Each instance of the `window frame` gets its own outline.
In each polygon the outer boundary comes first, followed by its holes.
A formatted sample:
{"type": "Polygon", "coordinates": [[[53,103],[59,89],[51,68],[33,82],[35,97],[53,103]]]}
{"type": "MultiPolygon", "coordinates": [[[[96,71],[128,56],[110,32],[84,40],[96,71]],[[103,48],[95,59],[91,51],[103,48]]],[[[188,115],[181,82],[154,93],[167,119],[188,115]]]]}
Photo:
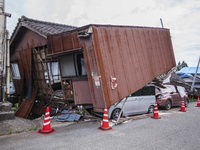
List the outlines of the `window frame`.
{"type": "Polygon", "coordinates": [[[12,62],[14,63],[10,63],[10,69],[12,77],[12,79],[18,80],[22,78],[21,77],[18,63],[16,62],[12,62]]]}
{"type": "MultiPolygon", "coordinates": [[[[70,53],[72,54],[63,55],[65,56],[60,56],[58,59],[60,70],[60,74],[61,78],[72,78],[83,77],[87,77],[87,72],[85,64],[84,55],[83,56],[84,63],[85,71],[86,74],[82,75],[78,75],[80,74],[79,71],[80,68],[78,68],[78,64],[77,57],[78,54],[84,54],[82,53],[70,53]],[[63,69],[61,60],[62,58],[61,57],[69,56],[70,55],[71,55],[73,59],[73,67],[75,68],[73,68],[75,72],[75,75],[70,76],[66,76],[62,74],[64,73],[61,71],[63,71],[62,67],[63,69]]],[[[82,62],[81,61],[82,61],[80,58],[80,62],[81,64],[80,65],[82,66],[82,62]]]]}

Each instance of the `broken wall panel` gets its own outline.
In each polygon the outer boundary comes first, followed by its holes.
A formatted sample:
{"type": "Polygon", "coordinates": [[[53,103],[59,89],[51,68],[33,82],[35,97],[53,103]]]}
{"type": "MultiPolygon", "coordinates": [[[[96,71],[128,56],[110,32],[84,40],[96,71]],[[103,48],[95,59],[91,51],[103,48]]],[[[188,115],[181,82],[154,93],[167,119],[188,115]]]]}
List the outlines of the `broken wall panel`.
{"type": "Polygon", "coordinates": [[[92,100],[90,91],[89,86],[89,85],[88,81],[73,81],[73,85],[74,99],[75,105],[88,104],[92,104],[92,100]]]}
{"type": "MultiPolygon", "coordinates": [[[[97,63],[97,58],[96,60],[97,55],[94,50],[94,46],[92,41],[96,39],[93,39],[93,36],[90,37],[86,38],[83,43],[82,42],[84,56],[86,68],[89,85],[92,99],[93,107],[94,107],[94,111],[100,112],[103,111],[105,105],[105,101],[104,99],[105,95],[103,95],[102,83],[101,79],[102,81],[101,75],[99,71],[99,66],[97,63]]],[[[81,42],[81,39],[80,40],[81,42]]]]}
{"type": "Polygon", "coordinates": [[[171,38],[169,32],[169,30],[165,29],[145,28],[123,27],[94,26],[93,25],[93,30],[95,41],[94,45],[95,45],[94,49],[98,54],[102,56],[106,53],[109,57],[97,57],[97,61],[99,65],[100,73],[102,77],[102,86],[104,90],[110,96],[105,96],[105,103],[108,107],[118,101],[141,88],[152,81],[156,77],[164,73],[170,69],[175,66],[175,61],[173,51],[171,44],[171,38]],[[110,84],[110,80],[111,76],[116,77],[118,85],[116,89],[112,90],[110,84]],[[149,34],[153,34],[151,39],[151,43],[149,43],[145,37],[149,34]],[[137,78],[129,77],[132,75],[137,74],[137,78]],[[136,61],[133,63],[129,60],[130,56],[132,60],[136,61]],[[103,45],[100,41],[105,41],[103,45]],[[132,32],[132,34],[127,34],[128,32],[132,32]],[[108,69],[106,68],[113,68],[113,70],[108,69]],[[160,59],[158,64],[157,59],[160,59]],[[148,47],[154,47],[151,49],[148,47]],[[135,52],[134,56],[132,52],[135,52]],[[138,82],[138,84],[133,84],[138,82]],[[106,60],[110,59],[111,61],[106,60]],[[118,96],[116,99],[116,95],[118,96]]]}

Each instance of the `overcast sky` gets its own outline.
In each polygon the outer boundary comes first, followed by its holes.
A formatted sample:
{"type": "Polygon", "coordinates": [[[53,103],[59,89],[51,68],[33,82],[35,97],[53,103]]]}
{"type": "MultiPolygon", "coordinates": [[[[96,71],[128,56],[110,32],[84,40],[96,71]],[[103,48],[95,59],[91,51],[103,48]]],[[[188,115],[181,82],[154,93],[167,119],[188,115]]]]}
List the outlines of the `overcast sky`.
{"type": "Polygon", "coordinates": [[[156,27],[161,27],[160,19],[161,17],[163,21],[164,27],[169,29],[172,37],[172,42],[176,59],[176,63],[184,60],[190,67],[197,66],[198,59],[200,56],[200,0],[5,0],[5,8],[6,12],[11,13],[12,17],[7,19],[7,27],[11,34],[17,24],[19,18],[23,15],[29,18],[52,22],[59,23],[76,26],[78,27],[89,24],[102,24],[125,25],[139,26],[156,27]]]}

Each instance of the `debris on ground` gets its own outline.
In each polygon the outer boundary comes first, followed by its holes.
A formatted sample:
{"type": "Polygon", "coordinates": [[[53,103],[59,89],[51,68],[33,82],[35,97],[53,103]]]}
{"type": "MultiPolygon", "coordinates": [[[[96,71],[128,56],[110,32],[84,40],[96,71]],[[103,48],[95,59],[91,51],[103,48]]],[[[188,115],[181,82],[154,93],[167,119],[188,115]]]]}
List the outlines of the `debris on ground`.
{"type": "MultiPolygon", "coordinates": [[[[151,116],[150,114],[142,114],[144,115],[139,115],[131,116],[120,118],[118,123],[117,124],[117,125],[120,124],[129,122],[133,120],[143,119],[147,118],[151,116]]],[[[115,124],[116,124],[116,120],[112,120],[111,122],[115,124]]]]}
{"type": "Polygon", "coordinates": [[[74,121],[78,122],[81,117],[81,115],[74,113],[69,113],[69,111],[67,110],[63,110],[61,113],[61,115],[53,117],[54,120],[64,122],[62,121],[74,122],[74,121]]]}

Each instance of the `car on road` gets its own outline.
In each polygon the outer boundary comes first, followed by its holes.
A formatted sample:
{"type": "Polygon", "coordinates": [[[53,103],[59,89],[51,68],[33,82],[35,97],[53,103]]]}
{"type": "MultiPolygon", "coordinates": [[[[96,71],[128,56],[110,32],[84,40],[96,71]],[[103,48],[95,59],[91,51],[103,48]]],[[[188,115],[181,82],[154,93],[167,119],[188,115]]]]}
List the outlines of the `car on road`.
{"type": "Polygon", "coordinates": [[[183,98],[185,103],[185,107],[187,107],[189,102],[189,100],[188,95],[184,87],[171,85],[165,85],[164,84],[165,88],[156,88],[156,99],[158,106],[158,107],[163,108],[167,110],[171,109],[171,107],[176,106],[181,106],[182,104],[182,100],[183,98]]]}
{"type": "MultiPolygon", "coordinates": [[[[153,113],[154,109],[154,105],[156,100],[155,97],[155,87],[153,84],[149,84],[147,85],[141,89],[130,95],[129,96],[124,106],[121,117],[122,116],[126,116],[140,114],[149,113],[153,113]]],[[[114,119],[118,118],[119,115],[125,100],[125,97],[123,100],[118,103],[115,104],[111,106],[108,110],[108,117],[110,120],[110,118],[114,119]]]]}

